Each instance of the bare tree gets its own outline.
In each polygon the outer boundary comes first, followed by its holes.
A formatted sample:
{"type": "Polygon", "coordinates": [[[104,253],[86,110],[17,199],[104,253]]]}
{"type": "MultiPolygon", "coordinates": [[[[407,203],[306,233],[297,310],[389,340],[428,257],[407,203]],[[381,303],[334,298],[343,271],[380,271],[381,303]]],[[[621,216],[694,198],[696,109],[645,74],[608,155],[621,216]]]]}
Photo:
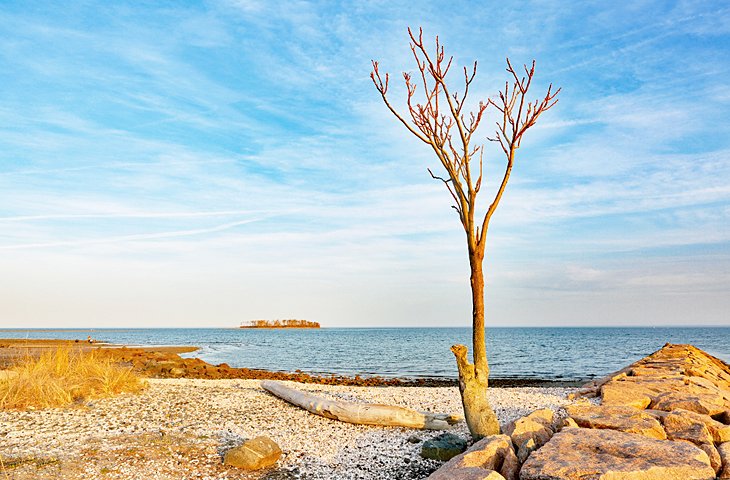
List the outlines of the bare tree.
{"type": "Polygon", "coordinates": [[[532,102],[526,99],[535,72],[535,61],[530,67],[524,66],[524,75],[518,74],[507,58],[507,71],[511,76],[497,98],[479,102],[476,110],[466,113],[464,109],[471,84],[476,76],[477,61],[470,70],[464,66],[464,87],[461,93],[451,90],[445,81],[454,57],[447,58],[437,36],[434,54],[429,54],[424,46],[422,29],[416,37],[409,27],[410,45],[418,69],[415,78],[409,73],[403,73],[407,94],[407,117],[397,111],[387,98],[389,74],[382,78],[377,61],[373,61],[371,78],[387,107],[410,132],[431,148],[445,170],[445,176],[436,175],[429,169],[431,176],[445,185],[454,201],[454,207],[466,234],[469,262],[471,272],[473,364],[469,363],[467,346],[455,344],[451,349],[456,358],[459,374],[459,383],[466,420],[472,436],[478,438],[500,432],[500,426],[487,398],[489,368],[486,354],[484,320],[484,285],[483,262],[489,222],[499,204],[511,173],[516,152],[526,131],[535,124],[540,115],[555,105],[559,89],[553,91],[551,84],[543,98],[532,102]],[[506,158],[506,167],[497,191],[486,210],[477,210],[477,197],[482,185],[484,144],[472,146],[472,140],[490,104],[499,111],[495,136],[487,139],[498,143],[506,158]],[[422,89],[420,104],[415,98],[418,87],[422,89]]]}

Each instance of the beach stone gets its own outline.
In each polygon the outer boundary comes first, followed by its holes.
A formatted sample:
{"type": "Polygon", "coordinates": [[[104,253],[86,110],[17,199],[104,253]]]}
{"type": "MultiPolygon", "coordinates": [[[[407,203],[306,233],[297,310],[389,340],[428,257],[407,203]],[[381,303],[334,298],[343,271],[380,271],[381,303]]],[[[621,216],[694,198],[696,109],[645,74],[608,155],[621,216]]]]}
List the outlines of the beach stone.
{"type": "Polygon", "coordinates": [[[258,470],[273,465],[280,457],[282,452],[279,446],[272,440],[265,436],[261,436],[245,441],[242,445],[229,450],[225,453],[224,460],[225,465],[231,466],[248,470],[258,470]]]}
{"type": "Polygon", "coordinates": [[[412,435],[408,437],[407,440],[409,443],[414,444],[421,443],[422,441],[423,440],[419,437],[415,435],[412,435]]]}
{"type": "Polygon", "coordinates": [[[673,391],[658,395],[651,405],[652,409],[671,411],[677,409],[682,409],[712,416],[723,413],[727,407],[726,402],[723,396],[717,393],[687,393],[680,391],[673,391]]]}
{"type": "Polygon", "coordinates": [[[521,468],[520,480],[666,480],[671,479],[694,480],[713,480],[716,476],[706,453],[689,442],[675,442],[653,439],[640,435],[605,429],[580,429],[568,428],[554,435],[549,442],[530,456],[521,468]]]}
{"type": "Polygon", "coordinates": [[[467,446],[467,441],[456,435],[449,433],[445,433],[424,442],[420,454],[422,458],[432,459],[442,461],[447,461],[465,451],[467,446]]]}
{"type": "Polygon", "coordinates": [[[730,479],[730,442],[726,442],[719,445],[717,449],[721,459],[722,467],[719,473],[718,478],[722,480],[726,480],[730,479]]]}
{"type": "Polygon", "coordinates": [[[551,438],[554,432],[551,427],[554,416],[550,415],[549,419],[544,411],[536,411],[526,416],[509,423],[504,427],[503,432],[510,437],[517,450],[517,456],[520,462],[524,462],[531,452],[543,446],[551,438]]]}
{"type": "Polygon", "coordinates": [[[493,435],[484,438],[472,445],[465,453],[455,456],[430,476],[430,480],[468,479],[495,478],[503,478],[507,480],[518,480],[520,465],[514,452],[511,438],[506,435],[493,435]],[[500,477],[494,477],[491,472],[498,472],[500,477]]]}
{"type": "Polygon", "coordinates": [[[565,408],[568,414],[580,427],[599,429],[609,429],[638,434],[662,440],[666,439],[667,435],[659,422],[654,416],[636,408],[623,406],[597,406],[590,404],[586,405],[571,405],[565,408]]]}

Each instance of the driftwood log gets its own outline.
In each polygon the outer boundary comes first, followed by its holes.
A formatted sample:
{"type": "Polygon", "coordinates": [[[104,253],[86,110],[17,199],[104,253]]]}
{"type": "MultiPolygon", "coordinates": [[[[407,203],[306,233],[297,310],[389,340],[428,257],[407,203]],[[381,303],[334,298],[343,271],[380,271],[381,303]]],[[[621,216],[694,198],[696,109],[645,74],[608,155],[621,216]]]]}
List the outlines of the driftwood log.
{"type": "Polygon", "coordinates": [[[270,393],[296,406],[318,415],[348,423],[387,426],[395,426],[424,429],[439,430],[446,430],[463,419],[459,415],[423,413],[403,407],[378,404],[369,404],[332,400],[286,386],[279,381],[261,381],[261,386],[270,393]]]}

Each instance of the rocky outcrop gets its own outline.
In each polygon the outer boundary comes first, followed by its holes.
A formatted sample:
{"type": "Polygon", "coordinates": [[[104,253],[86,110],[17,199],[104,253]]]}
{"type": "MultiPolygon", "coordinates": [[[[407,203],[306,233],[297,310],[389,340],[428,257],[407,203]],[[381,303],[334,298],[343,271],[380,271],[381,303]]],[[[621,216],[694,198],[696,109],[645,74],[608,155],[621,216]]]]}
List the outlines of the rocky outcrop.
{"type": "MultiPolygon", "coordinates": [[[[511,439],[521,466],[519,480],[665,480],[672,479],[693,480],[730,479],[730,366],[692,346],[667,344],[664,348],[626,368],[580,389],[577,396],[593,397],[600,396],[600,406],[583,399],[566,408],[567,415],[556,429],[552,411],[538,411],[506,425],[503,430],[511,439]]],[[[446,476],[437,478],[463,478],[446,476]]]]}
{"type": "Polygon", "coordinates": [[[477,442],[464,453],[453,458],[430,476],[428,480],[461,480],[492,479],[518,480],[520,464],[515,454],[510,437],[503,435],[492,435],[477,442]]]}
{"type": "Polygon", "coordinates": [[[248,470],[258,470],[273,465],[279,458],[282,452],[280,448],[274,441],[264,436],[261,436],[245,441],[242,445],[229,450],[225,454],[223,464],[248,470]]]}
{"type": "Polygon", "coordinates": [[[695,480],[714,480],[715,473],[705,452],[688,442],[676,442],[652,439],[645,436],[604,429],[567,428],[554,435],[546,445],[532,454],[523,465],[520,475],[520,480],[594,480],[614,478],[625,480],[663,480],[672,479],[695,480]]]}
{"type": "Polygon", "coordinates": [[[616,430],[628,433],[634,433],[648,437],[662,440],[668,438],[660,423],[654,416],[635,408],[623,406],[597,406],[590,404],[577,404],[566,407],[566,410],[570,418],[574,420],[578,426],[587,428],[616,430]]]}
{"type": "Polygon", "coordinates": [[[630,406],[641,409],[648,408],[669,411],[679,408],[713,416],[721,415],[730,409],[730,367],[719,359],[713,357],[691,345],[667,344],[660,350],[649,356],[614,374],[584,387],[583,393],[589,395],[593,392],[600,393],[603,405],[611,405],[630,406]]]}

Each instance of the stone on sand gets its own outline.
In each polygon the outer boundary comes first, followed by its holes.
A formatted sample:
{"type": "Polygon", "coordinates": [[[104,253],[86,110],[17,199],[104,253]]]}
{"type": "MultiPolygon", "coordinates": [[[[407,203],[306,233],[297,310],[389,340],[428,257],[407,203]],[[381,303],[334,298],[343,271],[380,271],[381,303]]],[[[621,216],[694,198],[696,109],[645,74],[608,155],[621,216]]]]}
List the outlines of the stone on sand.
{"type": "Polygon", "coordinates": [[[280,448],[274,441],[264,436],[260,436],[246,441],[241,446],[228,450],[224,457],[224,464],[248,470],[258,470],[273,465],[279,458],[282,452],[280,448]]]}

